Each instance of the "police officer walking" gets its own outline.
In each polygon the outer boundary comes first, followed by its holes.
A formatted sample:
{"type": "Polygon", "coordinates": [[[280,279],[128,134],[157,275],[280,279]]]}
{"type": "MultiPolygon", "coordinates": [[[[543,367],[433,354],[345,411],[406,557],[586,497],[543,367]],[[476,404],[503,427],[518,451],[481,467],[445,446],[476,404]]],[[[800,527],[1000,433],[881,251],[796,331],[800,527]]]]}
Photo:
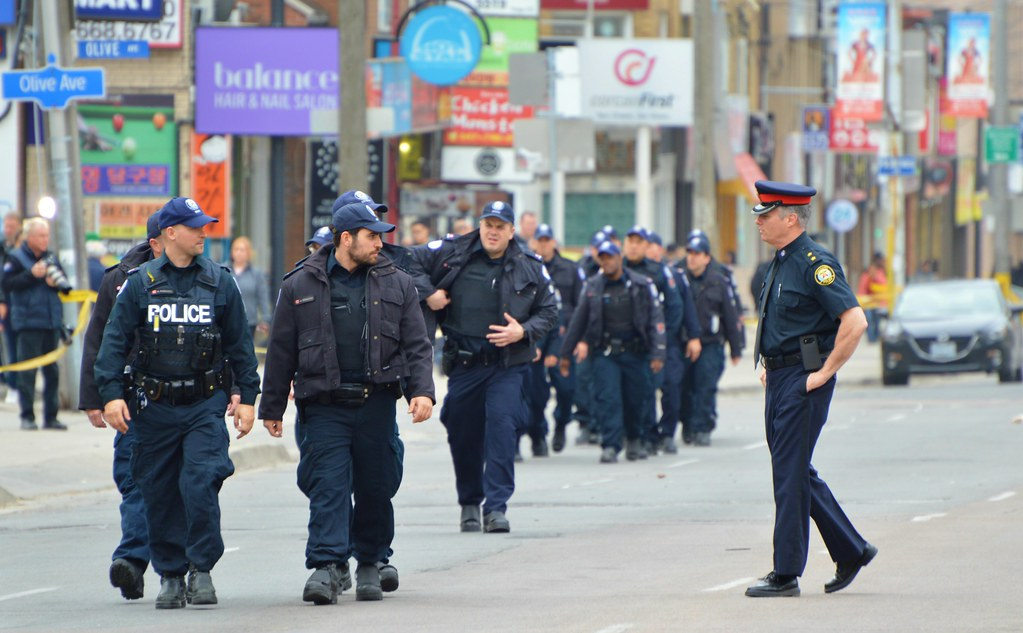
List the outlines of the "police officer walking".
{"type": "Polygon", "coordinates": [[[550,385],[554,387],[556,395],[556,405],[554,413],[555,425],[551,447],[556,452],[563,451],[566,440],[566,428],[571,420],[575,389],[574,362],[570,366],[569,377],[562,376],[557,366],[562,339],[569,323],[585,279],[578,264],[560,254],[552,229],[548,224],[540,224],[535,233],[536,251],[544,263],[561,298],[561,307],[558,318],[558,323],[544,338],[540,345],[543,357],[543,376],[542,387],[535,395],[530,397],[532,413],[530,428],[531,432],[542,424],[542,429],[546,433],[545,407],[550,394],[550,385]],[[546,382],[549,373],[550,384],[546,382]]]}
{"type": "Polygon", "coordinates": [[[594,415],[600,427],[602,448],[600,463],[614,463],[623,446],[623,434],[627,445],[626,456],[630,461],[640,458],[642,438],[649,408],[653,407],[652,375],[661,371],[665,357],[665,331],[663,315],[656,286],[648,277],[624,268],[620,248],[609,240],[597,247],[602,272],[586,280],[580,298],[561,346],[559,367],[563,377],[568,375],[573,355],[577,361],[592,358],[592,386],[595,405],[594,415]]]}
{"type": "Polygon", "coordinates": [[[130,272],[120,291],[103,334],[94,374],[104,405],[103,420],[122,434],[134,425],[138,444],[132,463],[132,476],[144,495],[153,567],[161,576],[161,588],[155,603],[159,610],[218,603],[210,572],[225,551],[220,529],[219,492],[224,480],[235,472],[227,451],[229,442],[223,419],[228,400],[225,383],[228,364],[241,398],[233,416],[239,439],[250,431],[254,418],[254,402],[259,390],[256,359],[240,293],[228,269],[204,258],[205,225],[218,220],[206,215],[194,200],[175,197],[161,209],[159,218],[164,254],[130,272]],[[124,382],[129,351],[137,340],[140,350],[130,366],[131,404],[126,403],[124,382]],[[184,575],[190,573],[186,590],[184,575]]]}
{"type": "Polygon", "coordinates": [[[760,311],[754,351],[754,363],[765,365],[760,380],[766,387],[766,436],[771,455],[776,510],[773,570],[745,592],[748,597],[799,596],[798,580],[807,562],[810,518],[814,520],[837,567],[835,577],[824,585],[827,594],[845,588],[878,551],[858,534],[811,463],[814,447],[824,425],[836,383],[835,374],[853,354],[866,328],[866,320],[835,256],[808,237],[805,230],[815,189],[805,186],[767,181],[756,181],[761,203],[752,209],[761,239],[777,250],[760,293],[760,311]]]}
{"type": "Polygon", "coordinates": [[[511,531],[506,515],[507,503],[514,490],[514,459],[519,431],[526,426],[528,412],[523,394],[529,363],[533,361],[537,345],[557,321],[557,298],[549,276],[539,259],[523,250],[514,239],[514,211],[509,205],[496,201],[483,207],[479,229],[453,239],[439,240],[416,249],[417,262],[428,289],[427,305],[443,318],[442,329],[445,336],[443,362],[448,378],[448,391],[440,416],[446,429],[455,472],[458,500],[461,507],[460,531],[473,532],[481,530],[480,504],[483,508],[482,529],[492,534],[511,531]]]}
{"type": "Polygon", "coordinates": [[[737,365],[742,355],[742,341],[730,285],[724,275],[710,269],[710,245],[706,236],[701,234],[690,239],[687,245],[688,280],[694,296],[696,311],[700,324],[700,353],[696,359],[686,359],[682,392],[683,410],[683,437],[688,436],[696,446],[709,446],[711,433],[716,425],[716,399],[718,384],[725,367],[724,342],[728,342],[733,365],[737,365]]]}
{"type": "MultiPolygon", "coordinates": [[[[113,477],[122,499],[120,507],[121,541],[114,551],[109,572],[111,584],[119,589],[126,600],[142,599],[144,590],[144,573],[150,562],[149,539],[143,496],[130,473],[130,459],[137,443],[136,425],[130,425],[125,433],[116,433],[114,440],[113,477]]],[[[97,387],[93,371],[105,326],[119,291],[130,271],[143,263],[161,255],[163,251],[160,241],[159,216],[158,211],[147,220],[147,240],[130,249],[118,264],[107,269],[102,280],[84,338],[80,376],[80,391],[79,409],[84,410],[91,424],[97,428],[107,428],[103,418],[103,400],[97,387]]]]}
{"type": "Polygon", "coordinates": [[[334,604],[342,590],[351,587],[347,561],[353,552],[358,562],[356,573],[356,600],[381,600],[383,592],[398,589],[397,571],[388,561],[394,530],[392,498],[397,493],[403,470],[403,446],[397,431],[395,400],[405,394],[414,424],[430,418],[435,398],[432,371],[432,353],[413,280],[383,255],[381,234],[396,230],[394,225],[381,222],[368,204],[359,201],[338,207],[332,217],[333,243],[317,251],[283,279],[268,342],[260,417],[273,437],[282,437],[284,415],[292,382],[304,429],[300,445],[299,486],[310,502],[306,567],[314,570],[304,587],[303,600],[317,604],[334,604]]]}

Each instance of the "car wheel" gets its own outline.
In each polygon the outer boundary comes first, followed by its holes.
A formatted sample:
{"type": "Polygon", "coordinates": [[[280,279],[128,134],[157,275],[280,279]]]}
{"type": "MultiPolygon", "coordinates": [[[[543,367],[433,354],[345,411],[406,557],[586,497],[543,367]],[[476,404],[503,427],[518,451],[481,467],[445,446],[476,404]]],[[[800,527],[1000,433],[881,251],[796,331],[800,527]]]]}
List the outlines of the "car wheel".
{"type": "Polygon", "coordinates": [[[1023,366],[1014,370],[1007,368],[1003,370],[999,370],[999,383],[1019,383],[1023,378],[1023,366]]]}
{"type": "Polygon", "coordinates": [[[886,371],[882,371],[882,383],[886,386],[904,386],[909,384],[909,373],[898,373],[886,371]]]}

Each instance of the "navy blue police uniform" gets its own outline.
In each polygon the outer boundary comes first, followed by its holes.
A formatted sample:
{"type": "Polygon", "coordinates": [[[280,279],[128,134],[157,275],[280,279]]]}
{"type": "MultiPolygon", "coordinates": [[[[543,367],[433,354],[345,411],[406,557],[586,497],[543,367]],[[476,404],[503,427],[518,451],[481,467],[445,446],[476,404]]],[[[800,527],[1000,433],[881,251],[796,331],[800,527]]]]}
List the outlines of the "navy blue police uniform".
{"type": "MultiPolygon", "coordinates": [[[[142,492],[149,529],[151,559],[170,601],[157,600],[157,608],[184,607],[184,600],[177,602],[177,589],[187,571],[207,575],[224,553],[218,497],[223,481],[235,471],[228,454],[229,438],[224,418],[228,402],[227,385],[228,366],[240,393],[241,404],[252,406],[259,392],[257,363],[240,293],[228,269],[199,254],[185,269],[174,266],[165,254],[132,270],[122,285],[104,331],[95,366],[95,379],[104,404],[124,398],[126,373],[131,382],[129,407],[138,445],[131,461],[131,474],[142,492]],[[139,352],[126,370],[130,350],[137,340],[139,352]]],[[[160,229],[183,224],[196,228],[216,219],[206,216],[192,199],[174,198],[160,212],[160,229]]],[[[189,579],[188,600],[192,601],[193,573],[189,579]]],[[[215,594],[205,599],[216,603],[215,594]]]]}
{"type": "MultiPolygon", "coordinates": [[[[725,277],[732,291],[732,299],[738,319],[738,326],[743,347],[746,343],[745,324],[742,319],[746,313],[746,309],[742,301],[734,275],[734,271],[728,266],[723,263],[712,256],[709,269],[722,275],[725,277]]],[[[687,236],[687,244],[693,237],[702,236],[706,239],[706,234],[700,229],[692,229],[687,236]]],[[[682,261],[684,266],[685,261],[684,258],[682,261]]]]}
{"type": "MultiPolygon", "coordinates": [[[[315,570],[304,588],[303,599],[318,604],[336,603],[337,594],[351,585],[347,559],[354,555],[358,562],[356,599],[376,600],[397,588],[397,573],[388,563],[394,534],[393,499],[403,475],[404,448],[396,424],[395,400],[405,394],[406,398],[427,397],[433,402],[432,353],[413,280],[381,253],[376,263],[349,270],[339,263],[335,246],[324,246],[284,278],[270,333],[259,418],[281,421],[288,401],[291,382],[304,428],[300,448],[298,485],[309,500],[310,513],[305,567],[315,570]],[[393,584],[378,579],[385,566],[392,568],[393,584]]],[[[363,228],[375,233],[393,232],[395,226],[379,221],[368,205],[362,202],[340,206],[333,215],[334,232],[355,234],[363,228]]]]}
{"type": "MultiPolygon", "coordinates": [[[[647,276],[653,281],[657,289],[663,312],[667,342],[680,340],[683,315],[683,308],[681,296],[673,274],[668,266],[644,257],[635,261],[625,259],[624,264],[627,269],[647,276]]],[[[664,386],[665,375],[663,371],[652,375],[651,390],[647,398],[639,456],[643,458],[650,454],[655,454],[660,443],[659,420],[656,410],[656,391],[664,386]]],[[[648,240],[648,234],[645,228],[634,226],[628,231],[627,236],[638,235],[644,240],[648,240]]]]}
{"type": "MultiPolygon", "coordinates": [[[[131,475],[130,460],[137,444],[135,425],[129,425],[127,433],[117,433],[114,438],[113,479],[120,494],[121,540],[113,552],[110,578],[113,585],[119,588],[126,599],[138,599],[143,597],[145,571],[150,560],[148,525],[146,520],[143,496],[131,475]]],[[[79,391],[79,410],[102,410],[104,403],[97,386],[93,370],[101,343],[103,331],[119,291],[131,270],[152,259],[152,251],[148,240],[160,237],[158,214],[153,214],[147,222],[147,241],[136,245],[125,254],[119,263],[106,269],[98,291],[92,314],[84,336],[79,391]]]]}
{"type": "MultiPolygon", "coordinates": [[[[804,233],[777,251],[769,267],[759,300],[760,310],[754,353],[755,362],[762,362],[766,370],[766,436],[771,455],[776,511],[774,534],[774,570],[760,584],[747,590],[747,595],[798,595],[797,577],[803,573],[807,561],[810,518],[816,523],[830,554],[842,573],[843,565],[866,564],[876,551],[860,536],[811,462],[815,445],[825,423],[836,383],[835,377],[807,394],[807,375],[816,370],[834,347],[840,315],[859,305],[835,256],[804,233]]],[[[816,191],[809,187],[764,181],[756,182],[762,203],[752,210],[757,216],[780,206],[808,205],[816,191]]],[[[825,591],[838,590],[830,582],[825,591]]]]}
{"type": "MultiPolygon", "coordinates": [[[[642,439],[652,390],[651,360],[664,361],[666,348],[664,320],[656,286],[649,277],[623,268],[621,276],[615,281],[600,273],[587,279],[562,344],[560,355],[562,365],[571,358],[578,343],[583,340],[589,348],[588,358],[592,360],[592,384],[595,416],[601,433],[602,463],[615,462],[624,445],[628,442],[627,458],[638,458],[638,446],[642,439]]],[[[620,255],[620,248],[606,240],[599,248],[599,253],[620,255]]]]}
{"type": "MultiPolygon", "coordinates": [[[[455,472],[458,501],[462,508],[461,530],[480,531],[480,504],[483,508],[483,530],[494,532],[507,532],[506,506],[514,490],[514,459],[519,430],[526,428],[528,412],[524,393],[529,364],[535,356],[536,346],[556,323],[558,311],[556,293],[547,271],[537,257],[522,250],[513,238],[502,257],[492,259],[483,248],[479,229],[453,239],[438,240],[414,249],[421,278],[416,287],[426,286],[426,298],[438,290],[447,290],[451,303],[438,315],[445,338],[443,363],[448,377],[448,391],[439,417],[446,429],[455,472]],[[491,324],[505,324],[504,313],[512,315],[526,332],[520,341],[498,349],[486,339],[491,324]]],[[[512,207],[497,201],[485,206],[480,219],[493,218],[515,223],[512,207]]]]}
{"type": "Polygon", "coordinates": [[[658,425],[658,431],[660,438],[660,449],[669,454],[677,454],[677,446],[673,440],[682,412],[682,390],[687,360],[684,356],[689,341],[700,338],[702,334],[691,286],[683,268],[678,265],[670,265],[669,267],[680,295],[682,307],[682,326],[677,337],[668,337],[661,397],[661,407],[662,413],[658,425]]]}
{"type": "MultiPolygon", "coordinates": [[[[696,302],[696,312],[700,322],[701,336],[701,352],[697,360],[686,359],[682,392],[683,406],[683,437],[689,436],[698,446],[708,446],[710,434],[716,427],[716,400],[718,383],[725,368],[725,353],[724,346],[727,341],[733,359],[742,358],[742,342],[730,284],[725,276],[708,265],[701,275],[695,275],[691,269],[686,273],[696,302]]],[[[693,237],[687,244],[687,250],[709,254],[710,246],[705,236],[693,237]]]]}
{"type": "MultiPolygon", "coordinates": [[[[591,412],[594,406],[591,389],[592,360],[588,358],[578,363],[573,358],[571,371],[575,382],[575,418],[579,422],[580,432],[576,444],[599,443],[599,430],[591,412]]],[[[590,251],[580,261],[579,266],[583,280],[587,279],[600,272],[599,263],[590,251]]],[[[606,233],[602,230],[594,233],[589,244],[595,249],[608,238],[606,233]]]]}

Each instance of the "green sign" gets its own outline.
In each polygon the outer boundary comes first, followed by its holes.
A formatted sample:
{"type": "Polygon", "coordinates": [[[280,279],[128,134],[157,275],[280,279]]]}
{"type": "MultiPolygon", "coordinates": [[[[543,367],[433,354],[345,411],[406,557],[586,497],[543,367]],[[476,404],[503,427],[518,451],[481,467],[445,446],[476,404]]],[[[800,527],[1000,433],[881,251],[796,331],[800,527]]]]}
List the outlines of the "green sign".
{"type": "Polygon", "coordinates": [[[985,133],[985,157],[988,163],[1007,163],[1019,161],[1020,128],[1014,126],[987,126],[985,133]]]}
{"type": "Polygon", "coordinates": [[[475,72],[481,72],[506,74],[508,70],[508,56],[514,53],[533,52],[537,51],[538,33],[538,21],[534,19],[492,18],[487,18],[487,24],[490,30],[491,42],[489,46],[485,46],[475,72]]]}

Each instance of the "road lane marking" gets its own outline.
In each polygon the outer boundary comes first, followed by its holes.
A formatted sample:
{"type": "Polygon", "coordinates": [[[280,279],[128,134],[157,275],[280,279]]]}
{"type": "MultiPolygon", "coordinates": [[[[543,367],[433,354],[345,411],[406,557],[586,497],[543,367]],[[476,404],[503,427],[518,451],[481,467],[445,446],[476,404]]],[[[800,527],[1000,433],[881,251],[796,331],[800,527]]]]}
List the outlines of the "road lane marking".
{"type": "Polygon", "coordinates": [[[887,420],[887,422],[895,422],[900,421],[906,418],[908,416],[905,414],[895,414],[897,415],[890,416],[887,420]]]}
{"type": "Polygon", "coordinates": [[[622,623],[616,624],[600,629],[594,633],[623,633],[628,630],[634,628],[635,625],[632,623],[622,623]]]}
{"type": "Polygon", "coordinates": [[[41,588],[0,596],[0,602],[13,599],[49,592],[55,591],[59,589],[59,587],[48,587],[46,588],[41,588]]]}
{"type": "Polygon", "coordinates": [[[756,578],[746,577],[747,578],[742,578],[702,590],[705,592],[714,592],[731,590],[751,583],[757,580],[756,578]]]}
{"type": "Polygon", "coordinates": [[[987,499],[992,502],[997,502],[1006,500],[1016,495],[1016,493],[1012,491],[1008,491],[987,499]]]}
{"type": "Polygon", "coordinates": [[[238,551],[240,550],[240,547],[234,547],[230,548],[226,548],[223,553],[228,553],[238,551]]]}
{"type": "Polygon", "coordinates": [[[699,462],[700,460],[696,458],[688,459],[679,461],[671,464],[666,467],[668,468],[675,468],[689,465],[694,464],[699,462]]]}
{"type": "Polygon", "coordinates": [[[936,514],[922,515],[911,518],[911,522],[927,522],[933,519],[940,518],[946,516],[946,513],[934,513],[936,514]]]}
{"type": "Polygon", "coordinates": [[[612,482],[615,480],[612,478],[605,478],[601,479],[583,482],[576,484],[566,484],[561,487],[564,490],[570,489],[574,487],[584,487],[603,484],[612,482]]]}
{"type": "Polygon", "coordinates": [[[756,443],[744,446],[742,450],[750,450],[759,449],[767,446],[767,441],[762,441],[756,443]]]}

